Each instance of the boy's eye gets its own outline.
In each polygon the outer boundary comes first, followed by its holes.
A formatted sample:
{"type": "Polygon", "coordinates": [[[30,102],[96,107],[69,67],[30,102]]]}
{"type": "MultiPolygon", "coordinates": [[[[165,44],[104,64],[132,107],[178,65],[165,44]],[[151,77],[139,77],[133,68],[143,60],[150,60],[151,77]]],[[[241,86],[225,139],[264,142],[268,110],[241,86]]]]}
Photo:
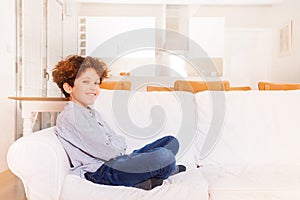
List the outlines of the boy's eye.
{"type": "Polygon", "coordinates": [[[88,84],[90,82],[88,80],[84,80],[83,82],[84,84],[88,84]]]}

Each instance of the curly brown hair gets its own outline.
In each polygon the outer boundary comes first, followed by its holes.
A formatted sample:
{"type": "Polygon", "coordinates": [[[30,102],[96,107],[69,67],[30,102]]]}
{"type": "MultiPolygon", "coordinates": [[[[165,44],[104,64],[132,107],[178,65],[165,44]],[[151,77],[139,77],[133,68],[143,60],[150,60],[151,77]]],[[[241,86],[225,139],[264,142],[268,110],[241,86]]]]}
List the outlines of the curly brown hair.
{"type": "Polygon", "coordinates": [[[106,65],[104,62],[97,58],[86,56],[88,57],[84,57],[76,55],[71,55],[66,58],[66,59],[59,61],[53,69],[52,72],[53,81],[56,83],[61,90],[65,97],[69,98],[70,96],[63,88],[63,83],[67,83],[72,87],[74,86],[74,82],[77,77],[78,77],[89,68],[94,68],[97,73],[100,77],[100,85],[102,81],[102,80],[108,76],[108,70],[106,65]]]}

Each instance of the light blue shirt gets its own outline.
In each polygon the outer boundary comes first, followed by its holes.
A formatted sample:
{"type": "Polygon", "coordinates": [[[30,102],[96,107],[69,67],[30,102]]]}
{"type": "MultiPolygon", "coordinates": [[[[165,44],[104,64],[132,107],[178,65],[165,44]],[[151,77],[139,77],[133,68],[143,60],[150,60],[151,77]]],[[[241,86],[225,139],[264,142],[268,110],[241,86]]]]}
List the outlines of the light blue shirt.
{"type": "Polygon", "coordinates": [[[61,113],[57,116],[56,133],[64,148],[69,158],[71,165],[70,173],[84,178],[85,172],[95,172],[104,162],[121,155],[125,154],[127,146],[124,138],[116,134],[104,121],[96,110],[90,107],[86,108],[73,102],[68,102],[61,113]]]}

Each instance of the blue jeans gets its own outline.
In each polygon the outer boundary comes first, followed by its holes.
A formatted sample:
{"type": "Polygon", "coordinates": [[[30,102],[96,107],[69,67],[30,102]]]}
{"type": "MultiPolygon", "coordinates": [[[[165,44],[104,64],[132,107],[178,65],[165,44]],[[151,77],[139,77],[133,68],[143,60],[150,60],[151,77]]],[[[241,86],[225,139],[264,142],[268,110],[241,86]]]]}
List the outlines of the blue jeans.
{"type": "Polygon", "coordinates": [[[167,179],[175,171],[176,165],[175,155],[177,154],[179,147],[179,142],[175,137],[171,136],[166,136],[151,143],[145,146],[140,149],[135,150],[130,154],[117,157],[103,164],[97,171],[93,172],[87,172],[85,175],[86,179],[98,184],[113,185],[129,186],[133,186],[148,179],[152,178],[167,179]]]}

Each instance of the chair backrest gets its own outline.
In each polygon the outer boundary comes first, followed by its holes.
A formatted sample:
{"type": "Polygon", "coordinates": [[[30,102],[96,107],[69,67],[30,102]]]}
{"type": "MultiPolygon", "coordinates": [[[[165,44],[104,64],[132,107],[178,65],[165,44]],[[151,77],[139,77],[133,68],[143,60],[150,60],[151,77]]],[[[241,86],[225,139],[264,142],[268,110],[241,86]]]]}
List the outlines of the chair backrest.
{"type": "Polygon", "coordinates": [[[261,90],[300,90],[300,83],[296,84],[298,83],[283,83],[267,82],[259,82],[258,85],[258,89],[261,90]]]}
{"type": "Polygon", "coordinates": [[[241,86],[237,87],[231,87],[230,86],[229,91],[246,91],[251,90],[251,87],[249,86],[241,86]]]}
{"type": "Polygon", "coordinates": [[[195,93],[207,90],[224,91],[228,91],[230,87],[229,86],[229,82],[227,81],[207,81],[209,82],[201,81],[194,81],[176,80],[174,84],[174,90],[179,91],[188,91],[194,93],[195,93]]]}
{"type": "Polygon", "coordinates": [[[152,86],[147,86],[147,90],[148,92],[155,91],[170,91],[168,92],[174,91],[174,88],[172,87],[166,87],[152,86]]]}
{"type": "Polygon", "coordinates": [[[104,89],[113,90],[130,90],[131,88],[131,82],[129,81],[105,81],[101,83],[100,88],[104,89]]]}

